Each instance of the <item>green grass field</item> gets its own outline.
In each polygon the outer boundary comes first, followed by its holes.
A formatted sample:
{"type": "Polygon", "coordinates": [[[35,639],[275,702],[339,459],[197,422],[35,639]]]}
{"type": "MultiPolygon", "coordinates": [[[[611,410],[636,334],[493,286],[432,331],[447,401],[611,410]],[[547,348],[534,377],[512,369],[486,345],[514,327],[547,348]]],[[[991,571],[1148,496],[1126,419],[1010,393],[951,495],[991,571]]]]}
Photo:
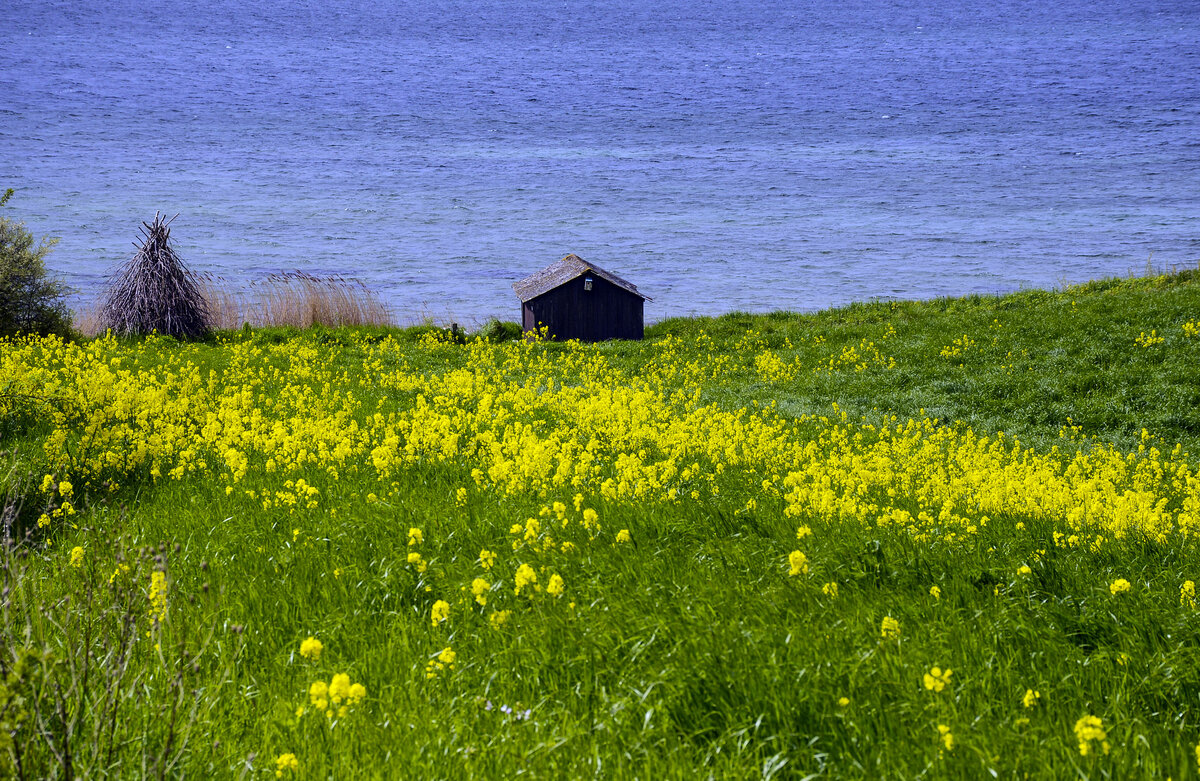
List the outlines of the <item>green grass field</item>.
{"type": "Polygon", "coordinates": [[[1193,584],[1200,574],[1200,371],[1200,271],[1001,296],[857,305],[825,312],[669,320],[648,328],[645,341],[588,345],[475,339],[459,344],[439,329],[244,330],[192,345],[167,339],[10,342],[0,345],[0,437],[8,501],[0,653],[0,777],[537,778],[1196,778],[1200,759],[1200,621],[1193,584]]]}

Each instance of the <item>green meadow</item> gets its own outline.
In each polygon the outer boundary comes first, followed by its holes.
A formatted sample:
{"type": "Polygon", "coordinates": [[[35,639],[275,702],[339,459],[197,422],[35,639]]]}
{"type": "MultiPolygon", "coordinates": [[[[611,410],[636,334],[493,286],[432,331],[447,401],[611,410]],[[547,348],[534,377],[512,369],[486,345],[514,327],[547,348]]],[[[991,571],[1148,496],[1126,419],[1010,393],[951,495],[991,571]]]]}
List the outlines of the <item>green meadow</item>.
{"type": "Polygon", "coordinates": [[[0,664],[0,776],[29,779],[82,777],[353,778],[1196,778],[1200,765],[1200,618],[1193,584],[1200,574],[1200,271],[1186,271],[1040,291],[915,302],[868,302],[811,314],[779,313],[668,320],[647,328],[645,341],[590,345],[520,340],[501,327],[462,340],[436,327],[224,331],[201,343],[148,339],[10,340],[0,344],[0,461],[5,499],[0,664]]]}

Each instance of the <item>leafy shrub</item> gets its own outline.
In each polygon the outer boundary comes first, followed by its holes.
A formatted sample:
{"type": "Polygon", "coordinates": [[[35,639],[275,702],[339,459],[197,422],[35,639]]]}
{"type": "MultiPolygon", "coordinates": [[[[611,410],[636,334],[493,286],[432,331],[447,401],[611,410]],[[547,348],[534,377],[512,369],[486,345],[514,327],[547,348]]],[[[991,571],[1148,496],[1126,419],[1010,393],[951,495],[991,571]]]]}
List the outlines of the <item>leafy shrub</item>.
{"type": "MultiPolygon", "coordinates": [[[[70,314],[63,299],[66,292],[66,286],[49,276],[43,261],[57,239],[42,239],[39,243],[22,223],[0,216],[0,337],[11,336],[21,333],[36,333],[43,336],[52,333],[63,335],[69,334],[70,314]]],[[[4,205],[14,192],[9,188],[0,198],[0,206],[4,205]]]]}
{"type": "Polygon", "coordinates": [[[491,342],[502,342],[520,338],[523,330],[519,324],[512,322],[503,322],[493,317],[481,328],[478,335],[485,340],[491,342]]]}

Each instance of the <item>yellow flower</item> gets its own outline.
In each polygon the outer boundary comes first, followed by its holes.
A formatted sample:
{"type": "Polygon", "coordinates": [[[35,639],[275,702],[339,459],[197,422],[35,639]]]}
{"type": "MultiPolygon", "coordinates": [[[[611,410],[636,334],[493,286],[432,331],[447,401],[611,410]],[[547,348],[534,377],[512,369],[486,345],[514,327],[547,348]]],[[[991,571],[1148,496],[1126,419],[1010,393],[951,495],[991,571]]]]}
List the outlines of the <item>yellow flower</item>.
{"type": "Polygon", "coordinates": [[[165,573],[156,570],[151,574],[149,590],[150,615],[155,623],[159,623],[165,619],[167,607],[167,585],[165,573]]]}
{"type": "Polygon", "coordinates": [[[535,518],[528,518],[523,528],[524,534],[523,538],[525,542],[532,542],[536,540],[541,532],[541,523],[535,518]]]}
{"type": "Polygon", "coordinates": [[[808,563],[806,555],[800,551],[794,551],[789,554],[788,560],[790,567],[789,572],[789,576],[795,576],[808,573],[808,563]]]}
{"type": "Polygon", "coordinates": [[[424,573],[427,568],[427,564],[419,553],[414,551],[407,554],[407,561],[409,565],[414,565],[419,573],[424,573]]]}
{"type": "Polygon", "coordinates": [[[481,606],[485,606],[487,602],[487,596],[490,589],[490,584],[482,578],[476,578],[472,581],[471,590],[475,600],[481,606]]]}
{"type": "Polygon", "coordinates": [[[1113,595],[1130,591],[1131,585],[1129,581],[1120,577],[1112,582],[1109,587],[1111,594],[1113,595]]]}
{"type": "Polygon", "coordinates": [[[621,529],[617,534],[615,540],[618,543],[626,543],[631,542],[631,537],[630,532],[626,529],[621,529]]]}
{"type": "Polygon", "coordinates": [[[58,483],[58,492],[64,498],[72,495],[73,491],[73,486],[69,481],[64,480],[58,483]]]}
{"type": "Polygon", "coordinates": [[[1021,565],[1017,570],[1017,574],[1020,576],[1027,576],[1031,574],[1032,570],[1028,565],[1021,565]]]}
{"type": "Polygon", "coordinates": [[[434,627],[448,619],[450,611],[450,606],[445,600],[437,600],[433,605],[431,611],[431,622],[434,627]]]}
{"type": "MultiPolygon", "coordinates": [[[[1196,605],[1196,593],[1195,582],[1188,580],[1181,585],[1180,592],[1180,605],[1195,609],[1196,605]]],[[[74,558],[74,553],[71,554],[74,558]]]]}
{"type": "Polygon", "coordinates": [[[484,570],[490,570],[494,565],[496,561],[496,554],[493,552],[486,549],[481,549],[479,556],[479,562],[484,570]]]}
{"type": "Polygon", "coordinates": [[[1074,731],[1078,741],[1080,754],[1085,756],[1090,753],[1091,741],[1099,741],[1104,754],[1109,754],[1110,747],[1106,739],[1107,735],[1100,718],[1092,715],[1085,715],[1078,720],[1074,726],[1074,731]]]}
{"type": "Polygon", "coordinates": [[[504,625],[511,615],[511,610],[500,610],[492,613],[489,617],[489,623],[494,629],[498,629],[504,625]]]}
{"type": "Polygon", "coordinates": [[[557,574],[552,574],[546,587],[546,593],[555,597],[560,597],[564,591],[564,583],[562,578],[557,574]]]}
{"type": "Polygon", "coordinates": [[[940,586],[934,585],[930,589],[929,593],[936,600],[940,600],[941,595],[941,591],[940,586]]]}
{"type": "Polygon", "coordinates": [[[943,745],[945,750],[949,751],[953,749],[953,737],[948,726],[939,724],[937,727],[939,734],[939,740],[943,745]]]}
{"type": "Polygon", "coordinates": [[[1164,338],[1157,335],[1156,329],[1152,329],[1148,336],[1143,330],[1135,340],[1135,344],[1140,347],[1147,348],[1164,343],[1164,338]]]}
{"type": "Polygon", "coordinates": [[[901,634],[901,625],[898,620],[890,616],[886,616],[882,621],[881,626],[881,637],[885,639],[898,639],[901,634]]]}
{"type": "Polygon", "coordinates": [[[836,598],[838,595],[838,584],[835,582],[828,582],[823,585],[822,592],[826,595],[832,598],[836,598]]]}
{"type": "Polygon", "coordinates": [[[408,546],[414,546],[423,543],[423,535],[420,528],[410,527],[408,534],[408,546]]]}
{"type": "Polygon", "coordinates": [[[316,681],[310,685],[309,691],[310,703],[318,710],[325,710],[328,706],[328,696],[329,692],[328,685],[323,681],[316,681]]]}
{"type": "Polygon", "coordinates": [[[523,588],[527,586],[534,586],[537,582],[537,573],[527,564],[521,564],[515,575],[515,586],[514,593],[519,596],[523,588]]]}
{"type": "Polygon", "coordinates": [[[281,778],[285,770],[293,773],[297,771],[299,767],[299,763],[297,757],[292,753],[285,753],[276,758],[276,769],[275,774],[277,778],[281,778]]]}
{"type": "Polygon", "coordinates": [[[1037,703],[1040,698],[1040,692],[1028,688],[1022,698],[1022,702],[1025,708],[1031,708],[1037,703]]]}
{"type": "Polygon", "coordinates": [[[802,540],[806,537],[812,534],[811,528],[806,525],[802,525],[798,527],[796,536],[798,540],[802,540]]]}
{"type": "Polygon", "coordinates": [[[940,692],[949,684],[952,673],[950,669],[943,670],[938,667],[933,667],[928,673],[924,674],[923,678],[925,689],[940,692]]]}
{"type": "Polygon", "coordinates": [[[75,546],[70,552],[70,565],[77,568],[81,566],[85,553],[84,548],[80,546],[75,546]]]}
{"type": "Polygon", "coordinates": [[[351,683],[348,675],[344,673],[334,674],[331,680],[328,691],[331,702],[335,704],[339,704],[343,701],[349,698],[351,683]]]}
{"type": "MultiPolygon", "coordinates": [[[[316,710],[324,712],[327,718],[332,718],[335,714],[335,705],[337,717],[344,718],[349,712],[349,708],[359,703],[366,695],[366,689],[361,683],[351,683],[348,673],[339,673],[332,676],[328,685],[323,681],[317,681],[311,684],[309,690],[310,703],[316,710]]],[[[297,710],[297,717],[303,715],[303,707],[297,710]]]]}
{"type": "Polygon", "coordinates": [[[850,699],[844,696],[839,698],[837,702],[838,706],[844,708],[850,705],[850,699]]]}
{"type": "Polygon", "coordinates": [[[302,657],[314,660],[318,660],[323,649],[323,645],[320,640],[310,636],[302,642],[299,650],[302,657]]]}
{"type": "Polygon", "coordinates": [[[449,669],[453,669],[456,658],[456,654],[450,647],[446,647],[426,664],[426,678],[431,680],[434,679],[442,672],[449,669]]]}

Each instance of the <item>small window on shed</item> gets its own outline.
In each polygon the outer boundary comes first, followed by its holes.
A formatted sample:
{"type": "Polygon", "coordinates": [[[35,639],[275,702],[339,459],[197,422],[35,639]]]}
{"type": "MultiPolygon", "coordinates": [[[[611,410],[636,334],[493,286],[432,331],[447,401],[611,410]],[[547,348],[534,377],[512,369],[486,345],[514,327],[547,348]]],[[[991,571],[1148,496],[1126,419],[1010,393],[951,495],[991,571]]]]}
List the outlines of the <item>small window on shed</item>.
{"type": "Polygon", "coordinates": [[[591,291],[593,288],[593,278],[589,276],[584,278],[584,291],[591,291]]]}

